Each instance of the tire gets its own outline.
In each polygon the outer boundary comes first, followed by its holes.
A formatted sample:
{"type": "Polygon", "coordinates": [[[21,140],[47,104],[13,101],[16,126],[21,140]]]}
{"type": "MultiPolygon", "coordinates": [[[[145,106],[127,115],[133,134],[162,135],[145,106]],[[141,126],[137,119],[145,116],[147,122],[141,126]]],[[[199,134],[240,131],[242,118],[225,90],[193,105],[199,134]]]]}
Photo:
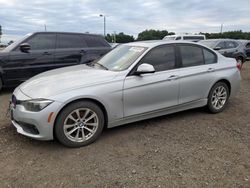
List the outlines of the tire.
{"type": "Polygon", "coordinates": [[[212,87],[209,93],[208,100],[208,105],[207,103],[208,110],[212,113],[218,113],[223,111],[226,106],[228,102],[229,96],[229,89],[226,83],[222,82],[218,82],[212,87]]]}
{"type": "Polygon", "coordinates": [[[0,92],[2,90],[3,84],[1,77],[0,78],[0,92]]]}
{"type": "Polygon", "coordinates": [[[99,106],[92,102],[88,101],[80,101],[71,104],[64,108],[60,113],[57,118],[55,125],[54,132],[55,130],[55,135],[59,142],[68,147],[80,147],[88,145],[92,143],[99,137],[102,132],[104,125],[104,115],[102,111],[99,106]]]}

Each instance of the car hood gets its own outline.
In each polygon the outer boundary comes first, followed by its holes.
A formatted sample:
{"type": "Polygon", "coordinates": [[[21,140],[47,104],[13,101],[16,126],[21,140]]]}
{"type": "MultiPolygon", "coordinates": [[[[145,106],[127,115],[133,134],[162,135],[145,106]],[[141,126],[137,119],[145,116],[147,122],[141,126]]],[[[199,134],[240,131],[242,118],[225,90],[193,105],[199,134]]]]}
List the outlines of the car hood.
{"type": "Polygon", "coordinates": [[[10,54],[8,53],[10,52],[6,52],[0,51],[0,57],[4,57],[10,54]]]}
{"type": "Polygon", "coordinates": [[[47,98],[61,93],[80,88],[104,83],[109,81],[113,79],[118,73],[116,72],[93,68],[85,65],[80,65],[74,66],[64,68],[56,69],[42,73],[28,80],[19,86],[20,90],[26,95],[32,98],[47,98]]]}

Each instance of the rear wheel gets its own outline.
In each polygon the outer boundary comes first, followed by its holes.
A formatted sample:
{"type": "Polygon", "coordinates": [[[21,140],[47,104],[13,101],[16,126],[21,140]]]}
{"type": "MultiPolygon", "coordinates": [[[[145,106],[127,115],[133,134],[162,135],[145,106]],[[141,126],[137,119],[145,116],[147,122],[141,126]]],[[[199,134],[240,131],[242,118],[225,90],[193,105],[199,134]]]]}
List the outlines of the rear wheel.
{"type": "Polygon", "coordinates": [[[211,89],[208,98],[208,105],[207,103],[208,108],[211,113],[218,113],[223,111],[228,101],[229,95],[229,90],[227,84],[223,82],[217,82],[211,89]]]}
{"type": "Polygon", "coordinates": [[[0,78],[0,92],[2,90],[3,84],[1,77],[0,78]]]}
{"type": "Polygon", "coordinates": [[[78,101],[80,102],[73,103],[66,107],[59,115],[55,125],[55,134],[57,138],[60,142],[66,146],[71,147],[78,147],[85,146],[95,141],[100,135],[103,129],[104,125],[104,116],[102,111],[99,106],[94,103],[87,101],[78,101]]]}

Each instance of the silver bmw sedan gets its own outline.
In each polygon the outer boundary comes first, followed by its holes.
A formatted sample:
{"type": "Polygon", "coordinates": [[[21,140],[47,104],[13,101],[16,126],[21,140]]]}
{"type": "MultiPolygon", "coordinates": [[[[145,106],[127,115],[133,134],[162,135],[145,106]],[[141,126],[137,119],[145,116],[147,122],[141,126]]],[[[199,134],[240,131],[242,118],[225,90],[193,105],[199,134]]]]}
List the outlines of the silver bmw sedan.
{"type": "Polygon", "coordinates": [[[227,104],[229,97],[233,97],[239,88],[240,82],[240,71],[235,59],[225,57],[203,45],[189,42],[165,41],[145,41],[125,44],[119,46],[100,59],[91,63],[48,71],[30,79],[15,89],[11,101],[11,117],[12,123],[20,134],[39,140],[51,140],[55,137],[63,144],[69,147],[78,147],[87,145],[95,141],[100,135],[104,127],[112,127],[128,123],[198,107],[206,106],[211,113],[217,113],[223,111],[227,104]]]}

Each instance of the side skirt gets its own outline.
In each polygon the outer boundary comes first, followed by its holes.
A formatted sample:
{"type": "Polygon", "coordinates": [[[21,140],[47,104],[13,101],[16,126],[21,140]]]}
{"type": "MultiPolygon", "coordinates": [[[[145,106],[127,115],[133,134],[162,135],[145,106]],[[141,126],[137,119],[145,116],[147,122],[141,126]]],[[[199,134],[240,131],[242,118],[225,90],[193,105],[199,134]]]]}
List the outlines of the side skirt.
{"type": "Polygon", "coordinates": [[[114,121],[108,123],[108,128],[110,128],[129,123],[143,120],[152,118],[169,114],[186,110],[194,108],[202,107],[207,105],[207,99],[201,99],[199,100],[171,107],[153,111],[137,115],[130,116],[125,118],[114,121]]]}

